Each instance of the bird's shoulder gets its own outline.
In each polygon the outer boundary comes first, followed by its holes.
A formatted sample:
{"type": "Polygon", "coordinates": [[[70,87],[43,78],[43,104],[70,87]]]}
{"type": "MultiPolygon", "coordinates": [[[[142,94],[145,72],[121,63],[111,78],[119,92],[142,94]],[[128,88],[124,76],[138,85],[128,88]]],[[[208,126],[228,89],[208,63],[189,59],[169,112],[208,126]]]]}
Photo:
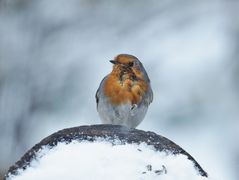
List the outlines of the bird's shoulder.
{"type": "Polygon", "coordinates": [[[100,93],[103,89],[103,85],[108,76],[108,75],[104,77],[99,86],[96,92],[95,96],[97,105],[98,105],[100,93]]]}

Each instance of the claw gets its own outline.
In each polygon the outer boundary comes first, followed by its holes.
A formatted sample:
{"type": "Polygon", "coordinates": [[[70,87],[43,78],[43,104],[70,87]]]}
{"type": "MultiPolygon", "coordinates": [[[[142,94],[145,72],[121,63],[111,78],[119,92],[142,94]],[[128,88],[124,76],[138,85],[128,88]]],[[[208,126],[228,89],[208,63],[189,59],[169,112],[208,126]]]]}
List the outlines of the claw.
{"type": "Polygon", "coordinates": [[[133,110],[137,108],[137,104],[133,104],[131,108],[131,110],[133,110]]]}

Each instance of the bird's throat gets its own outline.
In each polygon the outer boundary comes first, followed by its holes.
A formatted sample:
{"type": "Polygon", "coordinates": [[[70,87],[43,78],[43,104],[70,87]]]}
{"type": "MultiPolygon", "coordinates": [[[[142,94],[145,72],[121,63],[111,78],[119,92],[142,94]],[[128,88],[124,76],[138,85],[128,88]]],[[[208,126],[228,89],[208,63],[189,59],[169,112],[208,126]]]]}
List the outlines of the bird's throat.
{"type": "Polygon", "coordinates": [[[126,82],[124,81],[128,81],[128,80],[132,82],[132,83],[136,81],[137,79],[137,78],[134,72],[129,68],[122,68],[117,74],[116,76],[118,77],[118,80],[122,86],[124,86],[122,85],[126,82]]]}
{"type": "Polygon", "coordinates": [[[128,102],[132,104],[138,104],[142,99],[148,87],[146,83],[140,78],[137,78],[133,71],[122,71],[118,72],[112,72],[108,77],[105,82],[104,92],[106,96],[110,97],[110,100],[112,104],[117,104],[126,103],[128,102]]]}

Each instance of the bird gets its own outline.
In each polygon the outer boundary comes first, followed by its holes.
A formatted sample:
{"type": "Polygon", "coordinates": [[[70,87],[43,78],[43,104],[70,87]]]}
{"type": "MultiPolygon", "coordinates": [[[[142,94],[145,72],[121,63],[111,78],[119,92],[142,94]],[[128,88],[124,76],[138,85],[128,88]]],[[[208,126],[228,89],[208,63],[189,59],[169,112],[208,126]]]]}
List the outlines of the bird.
{"type": "Polygon", "coordinates": [[[143,65],[138,58],[132,55],[128,54],[118,54],[114,59],[110,61],[113,65],[112,71],[108,75],[104,77],[100,84],[95,96],[96,100],[97,108],[98,113],[103,124],[123,125],[129,128],[136,128],[143,120],[148,109],[149,104],[153,101],[153,92],[150,84],[150,80],[145,69],[144,69],[143,65]]]}

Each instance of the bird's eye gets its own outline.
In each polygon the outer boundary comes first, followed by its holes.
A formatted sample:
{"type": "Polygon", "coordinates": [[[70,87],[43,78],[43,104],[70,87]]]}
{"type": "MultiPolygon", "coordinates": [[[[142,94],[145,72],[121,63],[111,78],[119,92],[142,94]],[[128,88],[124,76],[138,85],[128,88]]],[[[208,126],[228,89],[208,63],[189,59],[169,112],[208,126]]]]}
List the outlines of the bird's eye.
{"type": "Polygon", "coordinates": [[[130,62],[128,63],[129,67],[131,67],[135,64],[132,62],[130,62]]]}

